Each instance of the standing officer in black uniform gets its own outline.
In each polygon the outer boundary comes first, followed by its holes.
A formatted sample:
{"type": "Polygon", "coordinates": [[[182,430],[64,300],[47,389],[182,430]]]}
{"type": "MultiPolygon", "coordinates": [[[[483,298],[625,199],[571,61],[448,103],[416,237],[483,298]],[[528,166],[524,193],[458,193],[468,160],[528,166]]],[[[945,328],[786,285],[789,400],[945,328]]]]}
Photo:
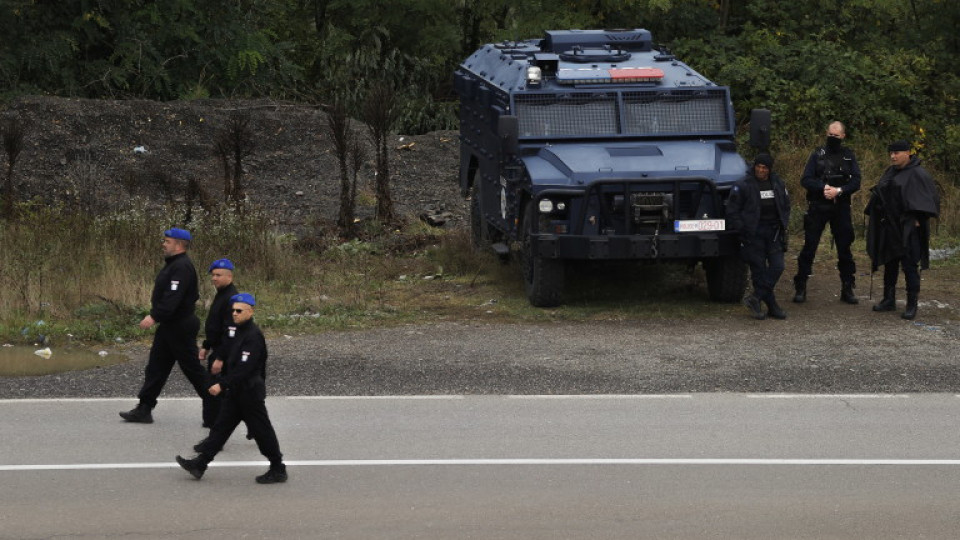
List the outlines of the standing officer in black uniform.
{"type": "Polygon", "coordinates": [[[808,209],[804,217],[804,245],[798,257],[798,270],[794,280],[795,291],[794,302],[801,303],[806,300],[808,279],[811,274],[814,258],[825,227],[829,223],[836,246],[841,284],[841,301],[850,304],[857,304],[858,300],[854,292],[856,267],[851,250],[854,234],[851,213],[851,195],[861,188],[861,173],[853,151],[841,143],[846,138],[845,127],[840,121],[833,121],[827,128],[826,144],[816,149],[809,158],[800,181],[807,192],[808,209]]]}
{"type": "Polygon", "coordinates": [[[905,139],[890,144],[888,148],[891,164],[885,171],[875,187],[871,189],[871,197],[864,212],[870,216],[867,234],[867,250],[872,262],[872,271],[884,264],[883,300],[872,307],[875,312],[892,311],[896,309],[895,291],[900,268],[903,270],[907,296],[906,308],[901,317],[908,320],[914,319],[917,313],[920,284],[920,270],[929,268],[929,244],[930,232],[929,219],[939,217],[940,202],[938,189],[931,175],[922,167],[919,159],[910,153],[910,145],[905,139]]]}
{"type": "Polygon", "coordinates": [[[195,314],[195,304],[199,297],[197,272],[187,253],[192,237],[188,230],[172,228],[165,231],[162,248],[166,264],[156,277],[151,299],[151,311],[139,324],[140,329],[148,329],[158,324],[145,370],[145,380],[138,395],[139,403],[133,410],[118,413],[126,422],[153,423],[152,411],[175,363],[179,365],[184,374],[202,399],[206,399],[206,374],[198,359],[197,337],[200,323],[195,314]]]}
{"type": "Polygon", "coordinates": [[[740,232],[741,256],[750,268],[753,292],[743,300],[755,319],[762,320],[768,315],[776,319],[786,319],[787,315],[775,300],[774,289],[784,270],[784,253],[786,249],[790,209],[789,195],[781,178],[772,172],[773,158],[767,154],[759,154],[755,159],[753,166],[733,188],[727,201],[727,219],[732,229],[740,232]],[[761,302],[766,303],[769,312],[763,312],[761,302]]]}
{"type": "Polygon", "coordinates": [[[208,438],[199,444],[198,455],[191,459],[176,456],[177,463],[197,479],[202,477],[208,466],[242,420],[246,423],[262,455],[270,460],[270,468],[266,473],[255,478],[258,483],[265,484],[286,482],[287,475],[275,431],[270,421],[265,404],[266,392],[265,379],[268,354],[264,336],[252,319],[256,303],[252,294],[242,293],[231,297],[233,320],[237,327],[219,382],[209,386],[210,395],[224,395],[221,412],[208,438]]]}
{"type": "MultiPolygon", "coordinates": [[[[205,322],[205,337],[200,347],[198,356],[201,363],[205,361],[212,381],[221,373],[223,363],[222,358],[227,350],[221,350],[230,327],[233,323],[231,298],[238,293],[233,281],[234,264],[228,259],[218,259],[209,266],[208,272],[216,291],[205,322]]],[[[203,427],[212,428],[219,413],[220,405],[220,397],[209,396],[203,403],[203,427]]]]}

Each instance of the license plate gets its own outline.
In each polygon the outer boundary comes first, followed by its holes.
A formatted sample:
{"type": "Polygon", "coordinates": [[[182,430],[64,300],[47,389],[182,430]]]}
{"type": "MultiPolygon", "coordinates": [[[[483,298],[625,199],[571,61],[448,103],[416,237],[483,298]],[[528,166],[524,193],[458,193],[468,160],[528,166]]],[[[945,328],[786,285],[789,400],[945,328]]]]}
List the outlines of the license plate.
{"type": "Polygon", "coordinates": [[[676,233],[689,232],[712,231],[725,231],[725,220],[721,219],[709,219],[707,220],[675,220],[674,225],[674,229],[676,233]]]}

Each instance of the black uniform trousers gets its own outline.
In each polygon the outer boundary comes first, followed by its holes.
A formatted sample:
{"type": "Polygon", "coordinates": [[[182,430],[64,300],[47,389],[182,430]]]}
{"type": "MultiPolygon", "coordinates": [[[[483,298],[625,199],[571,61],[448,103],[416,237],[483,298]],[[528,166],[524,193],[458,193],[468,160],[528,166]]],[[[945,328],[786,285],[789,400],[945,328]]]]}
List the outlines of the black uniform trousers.
{"type": "Polygon", "coordinates": [[[761,222],[758,226],[756,233],[750,240],[741,247],[741,258],[750,266],[751,278],[755,296],[764,301],[774,300],[773,291],[785,268],[783,242],[781,226],[777,223],[761,222]]]}
{"type": "Polygon", "coordinates": [[[145,381],[138,395],[141,406],[152,409],[156,406],[158,398],[175,364],[179,364],[180,368],[199,396],[205,400],[211,397],[207,391],[207,375],[198,359],[198,349],[196,341],[200,325],[199,320],[194,314],[178,320],[161,323],[157,326],[145,371],[145,381]]]}
{"type": "Polygon", "coordinates": [[[902,268],[905,280],[905,288],[908,293],[918,293],[920,289],[920,280],[919,262],[921,258],[922,249],[920,235],[920,230],[916,227],[909,227],[905,240],[905,255],[889,262],[884,265],[884,289],[891,291],[895,290],[900,268],[902,268]]]}
{"type": "Polygon", "coordinates": [[[215,455],[220,452],[225,444],[241,421],[245,422],[262,455],[269,459],[272,466],[282,464],[282,457],[275,431],[269,418],[265,403],[265,388],[262,382],[251,388],[226,390],[222,400],[220,413],[208,437],[200,444],[199,453],[208,460],[212,460],[215,455]]]}
{"type": "MultiPolygon", "coordinates": [[[[212,428],[218,418],[221,407],[222,397],[209,395],[206,390],[203,398],[203,405],[202,414],[204,427],[212,428]]],[[[207,372],[208,380],[206,384],[207,389],[208,388],[219,381],[219,375],[212,375],[212,364],[218,359],[212,353],[208,356],[207,363],[207,372]]]]}
{"type": "Polygon", "coordinates": [[[855,284],[855,278],[856,268],[851,248],[854,238],[854,232],[852,224],[851,208],[849,204],[841,202],[834,203],[829,201],[823,202],[814,201],[809,203],[809,207],[804,217],[804,245],[798,257],[798,269],[796,279],[805,283],[812,271],[812,267],[817,249],[825,228],[828,223],[836,245],[838,260],[838,269],[842,283],[855,284]]]}

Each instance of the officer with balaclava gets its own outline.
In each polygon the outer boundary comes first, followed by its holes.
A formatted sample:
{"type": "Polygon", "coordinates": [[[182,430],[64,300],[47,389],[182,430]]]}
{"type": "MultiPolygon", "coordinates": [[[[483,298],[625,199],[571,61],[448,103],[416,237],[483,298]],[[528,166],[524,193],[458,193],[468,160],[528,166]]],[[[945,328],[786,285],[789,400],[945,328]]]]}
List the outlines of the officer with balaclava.
{"type": "Polygon", "coordinates": [[[838,121],[833,121],[828,125],[826,143],[814,151],[809,158],[802,176],[801,183],[806,192],[808,208],[804,216],[804,245],[798,257],[798,270],[794,280],[795,290],[794,303],[806,302],[808,280],[812,272],[812,266],[823,231],[828,223],[836,246],[841,287],[840,301],[850,304],[857,304],[858,300],[854,292],[856,267],[851,250],[854,234],[851,213],[851,196],[861,188],[861,173],[853,151],[842,144],[846,136],[845,125],[838,121]]]}

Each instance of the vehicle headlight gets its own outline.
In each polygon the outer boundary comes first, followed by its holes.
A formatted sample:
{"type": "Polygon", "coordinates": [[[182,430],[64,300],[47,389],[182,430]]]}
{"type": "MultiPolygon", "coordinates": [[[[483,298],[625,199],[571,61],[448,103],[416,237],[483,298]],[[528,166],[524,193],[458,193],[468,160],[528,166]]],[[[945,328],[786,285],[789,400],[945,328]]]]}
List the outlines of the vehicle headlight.
{"type": "Polygon", "coordinates": [[[553,202],[548,199],[541,199],[538,204],[539,212],[546,214],[552,212],[554,208],[553,202]]]}

